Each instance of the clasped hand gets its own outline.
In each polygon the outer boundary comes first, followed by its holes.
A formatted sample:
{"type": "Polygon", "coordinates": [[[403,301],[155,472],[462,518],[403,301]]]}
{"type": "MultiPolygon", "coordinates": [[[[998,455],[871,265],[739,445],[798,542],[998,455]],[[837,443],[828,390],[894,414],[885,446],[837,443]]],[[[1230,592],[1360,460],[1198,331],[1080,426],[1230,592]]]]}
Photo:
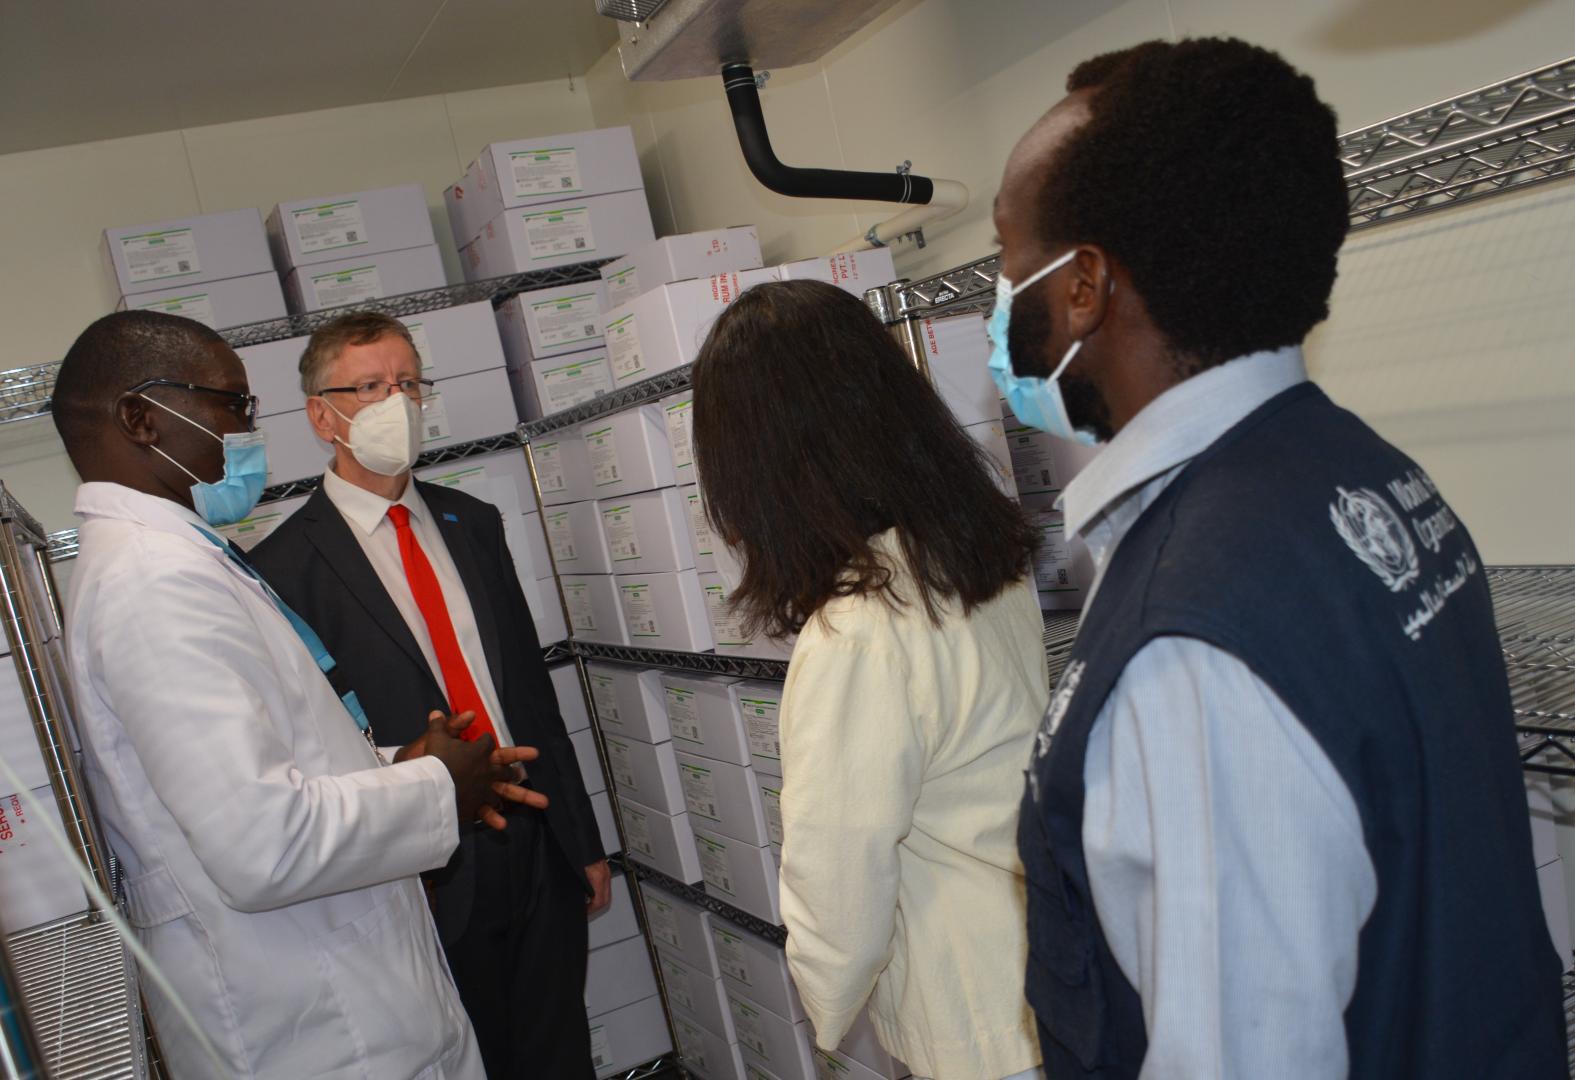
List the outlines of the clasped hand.
{"type": "Polygon", "coordinates": [[[465,741],[460,736],[476,718],[472,710],[449,717],[435,710],[429,714],[427,731],[395,754],[396,763],[423,756],[434,756],[446,767],[454,784],[460,824],[478,821],[496,830],[506,829],[506,820],[500,811],[506,801],[543,810],[548,806],[547,796],[515,782],[524,778],[523,763],[539,758],[539,750],[529,746],[497,747],[493,735],[487,734],[473,741],[465,741]]]}

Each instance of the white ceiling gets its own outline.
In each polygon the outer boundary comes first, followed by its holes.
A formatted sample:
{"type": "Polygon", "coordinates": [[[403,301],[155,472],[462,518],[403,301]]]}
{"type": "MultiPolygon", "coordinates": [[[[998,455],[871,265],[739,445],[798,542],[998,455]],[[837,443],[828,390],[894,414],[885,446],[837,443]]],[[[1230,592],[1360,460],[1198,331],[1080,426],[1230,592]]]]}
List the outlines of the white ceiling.
{"type": "Polygon", "coordinates": [[[597,14],[590,0],[85,0],[0,0],[0,153],[340,106],[582,75],[617,38],[616,24],[597,14]]]}

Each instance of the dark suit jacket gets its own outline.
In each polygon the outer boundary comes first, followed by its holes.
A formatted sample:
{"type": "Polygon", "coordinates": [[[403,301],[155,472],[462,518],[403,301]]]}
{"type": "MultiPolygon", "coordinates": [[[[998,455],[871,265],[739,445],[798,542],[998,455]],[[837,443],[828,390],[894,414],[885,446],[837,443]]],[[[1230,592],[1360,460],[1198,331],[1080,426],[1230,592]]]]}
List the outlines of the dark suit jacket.
{"type": "MultiPolygon", "coordinates": [[[[405,745],[424,732],[429,711],[449,709],[439,683],[344,517],[320,488],[305,505],[248,554],[249,558],[284,600],[316,630],[339,665],[346,688],[356,693],[382,746],[405,745]]],[[[557,703],[528,606],[508,550],[498,508],[462,492],[417,481],[418,490],[434,516],[474,610],[489,669],[504,715],[494,721],[505,725],[514,743],[538,747],[541,757],[529,765],[530,784],[549,798],[546,821],[556,844],[576,871],[605,857],[596,820],[557,703]]],[[[454,941],[464,929],[474,901],[474,859],[512,848],[479,842],[474,828],[461,829],[461,846],[448,867],[435,876],[437,925],[445,944],[454,941]]]]}

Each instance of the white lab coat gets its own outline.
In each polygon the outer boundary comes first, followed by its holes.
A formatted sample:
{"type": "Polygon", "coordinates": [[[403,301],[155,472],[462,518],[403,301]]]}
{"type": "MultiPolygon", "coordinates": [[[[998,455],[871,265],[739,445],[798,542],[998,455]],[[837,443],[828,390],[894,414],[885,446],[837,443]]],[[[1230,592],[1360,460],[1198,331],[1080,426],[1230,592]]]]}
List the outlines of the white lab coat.
{"type": "MultiPolygon", "coordinates": [[[[178,504],[112,484],[89,483],[77,493],[81,548],[66,624],[87,780],[125,874],[130,921],[236,1077],[481,1080],[484,1074],[473,1034],[438,946],[416,873],[444,865],[458,841],[454,789],[443,766],[430,757],[383,768],[297,635],[260,586],[194,529],[201,520],[178,504]]],[[[142,982],[165,1057],[178,1080],[214,1077],[218,1071],[155,985],[142,982]]]]}

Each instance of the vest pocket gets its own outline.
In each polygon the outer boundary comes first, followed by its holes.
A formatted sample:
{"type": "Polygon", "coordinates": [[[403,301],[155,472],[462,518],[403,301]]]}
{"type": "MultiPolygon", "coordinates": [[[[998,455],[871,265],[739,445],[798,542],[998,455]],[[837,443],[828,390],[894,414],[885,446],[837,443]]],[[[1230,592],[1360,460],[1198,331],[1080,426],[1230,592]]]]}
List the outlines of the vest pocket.
{"type": "Polygon", "coordinates": [[[1105,999],[1103,981],[1095,956],[1095,930],[1091,918],[1091,907],[1072,881],[1057,867],[1051,866],[1051,882],[1029,881],[1029,952],[1027,970],[1027,996],[1044,1030],[1087,1071],[1100,1066],[1105,1023],[1105,999]]]}

